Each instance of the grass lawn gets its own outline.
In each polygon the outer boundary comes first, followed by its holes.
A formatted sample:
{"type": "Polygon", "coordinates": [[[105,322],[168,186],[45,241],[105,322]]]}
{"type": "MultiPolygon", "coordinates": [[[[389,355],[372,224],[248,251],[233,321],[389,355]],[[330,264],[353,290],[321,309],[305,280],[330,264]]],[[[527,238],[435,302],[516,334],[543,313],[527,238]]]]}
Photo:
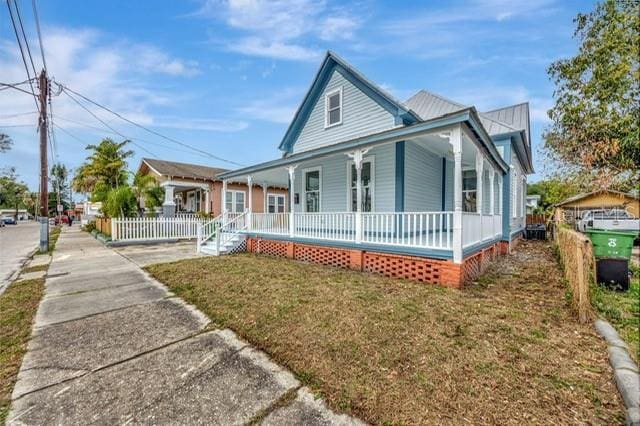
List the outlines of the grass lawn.
{"type": "Polygon", "coordinates": [[[377,424],[472,423],[585,423],[614,424],[624,422],[623,406],[614,384],[604,341],[595,332],[592,324],[580,325],[575,321],[565,300],[565,288],[549,245],[525,242],[514,256],[504,258],[478,282],[463,291],[459,291],[361,273],[248,254],[203,258],[150,266],[147,270],[188,302],[194,304],[221,327],[228,327],[295,373],[301,381],[327,400],[332,408],[377,424]]]}
{"type": "Polygon", "coordinates": [[[636,269],[634,276],[631,282],[631,289],[627,292],[618,292],[609,290],[599,286],[592,286],[590,295],[592,304],[597,311],[608,321],[613,325],[624,340],[628,343],[632,357],[634,357],[637,363],[640,357],[640,270],[636,269]]]}
{"type": "Polygon", "coordinates": [[[33,320],[44,291],[44,279],[13,282],[0,297],[0,424],[4,424],[11,402],[11,394],[23,357],[26,352],[31,333],[33,320]]]}

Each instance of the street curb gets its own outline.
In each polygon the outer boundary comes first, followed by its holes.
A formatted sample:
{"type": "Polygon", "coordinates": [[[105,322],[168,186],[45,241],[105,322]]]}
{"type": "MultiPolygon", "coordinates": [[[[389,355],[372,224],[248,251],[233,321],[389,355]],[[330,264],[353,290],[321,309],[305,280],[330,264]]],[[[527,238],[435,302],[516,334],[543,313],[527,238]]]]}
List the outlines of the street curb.
{"type": "Polygon", "coordinates": [[[19,276],[22,270],[25,266],[33,257],[38,251],[38,248],[36,247],[24,257],[21,261],[19,268],[15,271],[8,277],[6,285],[0,287],[0,295],[2,295],[6,290],[19,276]]]}
{"type": "Polygon", "coordinates": [[[628,346],[620,337],[616,330],[606,321],[599,319],[595,321],[595,327],[598,333],[604,338],[608,345],[609,360],[614,372],[615,381],[626,408],[626,424],[630,426],[640,426],[640,376],[637,364],[633,361],[628,352],[628,346]]]}

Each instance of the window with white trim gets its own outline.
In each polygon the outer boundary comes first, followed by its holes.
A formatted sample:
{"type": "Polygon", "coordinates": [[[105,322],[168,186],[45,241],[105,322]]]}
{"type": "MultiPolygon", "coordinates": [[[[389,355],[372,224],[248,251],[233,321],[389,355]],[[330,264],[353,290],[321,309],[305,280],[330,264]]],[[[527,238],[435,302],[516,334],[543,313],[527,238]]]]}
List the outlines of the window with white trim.
{"type": "MultiPolygon", "coordinates": [[[[373,210],[374,173],[374,164],[372,159],[364,159],[362,162],[361,178],[362,196],[362,212],[372,212],[373,210]]],[[[352,212],[357,212],[357,173],[354,161],[351,161],[349,167],[350,175],[349,180],[350,208],[352,212]]]]}
{"type": "Polygon", "coordinates": [[[244,212],[245,208],[245,192],[241,191],[227,190],[225,200],[225,209],[230,213],[240,213],[244,212]]]}
{"type": "Polygon", "coordinates": [[[325,98],[325,127],[329,127],[341,124],[342,122],[342,87],[337,89],[326,93],[325,98]]]}
{"type": "Polygon", "coordinates": [[[268,194],[268,198],[267,205],[268,213],[285,213],[285,196],[281,194],[268,194]]]}
{"type": "Polygon", "coordinates": [[[305,212],[320,212],[321,194],[321,171],[318,167],[314,169],[309,169],[304,171],[304,179],[303,183],[304,187],[304,204],[305,212]]]}
{"type": "Polygon", "coordinates": [[[463,170],[463,212],[477,212],[477,175],[475,170],[463,170]]]}

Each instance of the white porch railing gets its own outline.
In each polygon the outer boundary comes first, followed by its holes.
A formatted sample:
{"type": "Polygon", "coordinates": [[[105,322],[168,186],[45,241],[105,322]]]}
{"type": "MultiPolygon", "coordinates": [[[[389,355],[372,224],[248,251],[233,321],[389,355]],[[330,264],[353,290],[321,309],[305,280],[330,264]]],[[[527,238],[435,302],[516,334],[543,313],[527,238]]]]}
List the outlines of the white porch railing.
{"type": "Polygon", "coordinates": [[[346,212],[344,213],[294,213],[294,237],[342,241],[355,241],[355,213],[346,212]]]}
{"type": "Polygon", "coordinates": [[[142,241],[172,239],[193,239],[197,238],[198,225],[206,223],[207,219],[191,218],[167,218],[163,217],[155,218],[113,218],[111,221],[112,232],[111,237],[113,241],[142,241]]]}
{"type": "Polygon", "coordinates": [[[502,233],[502,219],[501,215],[488,215],[468,212],[464,212],[462,216],[463,247],[467,247],[484,241],[490,240],[498,236],[502,233]]]}
{"type": "Polygon", "coordinates": [[[290,213],[252,213],[251,218],[251,230],[258,230],[262,233],[275,234],[289,234],[289,221],[290,213]]]}
{"type": "Polygon", "coordinates": [[[404,212],[402,213],[363,213],[363,233],[362,241],[368,243],[427,248],[452,249],[452,240],[453,212],[404,212]]]}

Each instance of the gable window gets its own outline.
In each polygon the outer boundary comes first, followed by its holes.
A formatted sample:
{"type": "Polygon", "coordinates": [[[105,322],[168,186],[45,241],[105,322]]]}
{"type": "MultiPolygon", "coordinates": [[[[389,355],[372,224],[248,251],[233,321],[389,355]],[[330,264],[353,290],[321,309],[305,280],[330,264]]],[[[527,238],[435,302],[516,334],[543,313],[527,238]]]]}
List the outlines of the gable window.
{"type": "Polygon", "coordinates": [[[244,212],[245,208],[245,191],[235,191],[231,190],[226,192],[225,209],[230,213],[240,213],[244,212]]]}
{"type": "Polygon", "coordinates": [[[342,89],[341,87],[337,89],[329,92],[325,96],[325,127],[330,127],[336,125],[342,124],[342,89]]]}
{"type": "Polygon", "coordinates": [[[285,213],[285,196],[280,194],[268,194],[268,204],[267,202],[268,209],[268,213],[285,213]]]}
{"type": "Polygon", "coordinates": [[[309,169],[304,171],[304,206],[306,212],[320,212],[321,188],[321,171],[318,167],[314,169],[309,169]]]}
{"type": "Polygon", "coordinates": [[[477,206],[476,202],[477,198],[477,179],[475,170],[467,170],[463,172],[463,211],[468,212],[477,212],[477,206]]]}
{"type": "MultiPolygon", "coordinates": [[[[362,212],[371,212],[373,204],[374,172],[373,159],[365,159],[362,163],[361,177],[362,199],[362,212]]],[[[350,205],[351,211],[356,212],[357,210],[357,173],[354,162],[351,162],[349,166],[350,174],[349,183],[350,181],[350,205]]]]}

